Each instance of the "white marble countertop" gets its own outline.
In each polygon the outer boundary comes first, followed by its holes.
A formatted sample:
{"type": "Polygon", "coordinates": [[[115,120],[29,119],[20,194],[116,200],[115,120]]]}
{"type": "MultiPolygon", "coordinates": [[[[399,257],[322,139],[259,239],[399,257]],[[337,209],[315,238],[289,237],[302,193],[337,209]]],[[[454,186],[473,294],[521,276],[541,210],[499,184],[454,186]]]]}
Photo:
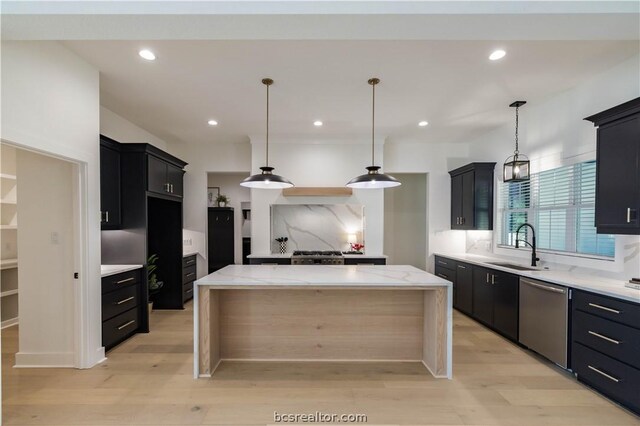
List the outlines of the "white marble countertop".
{"type": "Polygon", "coordinates": [[[196,285],[223,289],[268,288],[285,288],[300,287],[309,289],[324,288],[365,289],[369,288],[382,289],[426,289],[436,287],[449,287],[453,284],[448,281],[414,267],[406,265],[371,266],[341,265],[230,265],[195,281],[196,285]]]}
{"type": "Polygon", "coordinates": [[[183,248],[183,257],[187,257],[193,255],[195,255],[199,253],[197,250],[184,250],[183,248]]]}
{"type": "Polygon", "coordinates": [[[505,262],[517,264],[527,265],[521,262],[514,261],[471,254],[458,254],[436,253],[437,256],[441,256],[506,272],[521,276],[540,280],[573,288],[613,297],[624,300],[640,303],[640,290],[625,287],[625,281],[572,272],[540,269],[533,271],[521,271],[494,265],[487,262],[505,262]]]}
{"type": "Polygon", "coordinates": [[[142,265],[101,265],[101,277],[105,277],[141,268],[144,266],[142,265]]]}
{"type": "MultiPolygon", "coordinates": [[[[251,258],[290,258],[292,255],[292,253],[288,253],[282,254],[276,253],[278,254],[251,254],[246,257],[251,258]]],[[[354,254],[353,254],[343,254],[344,258],[388,258],[388,256],[383,254],[381,255],[354,254]]]]}

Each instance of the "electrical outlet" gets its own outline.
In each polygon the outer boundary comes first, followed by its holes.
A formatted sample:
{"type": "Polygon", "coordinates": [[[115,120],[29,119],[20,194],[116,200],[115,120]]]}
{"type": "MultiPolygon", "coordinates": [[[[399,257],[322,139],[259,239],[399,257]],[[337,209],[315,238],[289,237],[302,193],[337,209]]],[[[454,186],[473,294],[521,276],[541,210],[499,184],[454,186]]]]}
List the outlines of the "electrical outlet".
{"type": "Polygon", "coordinates": [[[492,249],[492,241],[486,241],[485,244],[485,248],[487,251],[491,251],[492,249]]]}
{"type": "Polygon", "coordinates": [[[192,239],[191,238],[183,240],[183,245],[186,246],[192,246],[192,239]]]}
{"type": "Polygon", "coordinates": [[[60,243],[59,238],[59,233],[55,231],[51,233],[51,243],[55,245],[57,245],[60,243]]]}

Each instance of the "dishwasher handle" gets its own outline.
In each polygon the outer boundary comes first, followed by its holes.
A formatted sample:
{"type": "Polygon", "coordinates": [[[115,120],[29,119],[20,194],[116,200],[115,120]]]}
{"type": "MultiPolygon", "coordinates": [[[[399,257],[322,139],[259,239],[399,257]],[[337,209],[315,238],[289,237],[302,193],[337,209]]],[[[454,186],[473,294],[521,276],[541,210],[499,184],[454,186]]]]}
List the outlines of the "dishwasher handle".
{"type": "Polygon", "coordinates": [[[566,294],[567,289],[563,289],[555,287],[549,286],[526,280],[527,279],[521,279],[521,282],[527,285],[532,286],[544,291],[552,292],[560,294],[566,294]]]}

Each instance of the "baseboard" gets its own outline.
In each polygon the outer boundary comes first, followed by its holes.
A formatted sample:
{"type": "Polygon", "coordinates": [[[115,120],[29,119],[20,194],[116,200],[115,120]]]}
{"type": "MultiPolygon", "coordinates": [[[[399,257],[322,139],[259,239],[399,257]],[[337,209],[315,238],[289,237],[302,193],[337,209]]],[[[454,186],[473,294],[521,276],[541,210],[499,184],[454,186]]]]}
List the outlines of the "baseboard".
{"type": "Polygon", "coordinates": [[[13,368],[75,368],[74,352],[60,353],[31,353],[19,352],[15,354],[16,362],[13,368]]]}
{"type": "Polygon", "coordinates": [[[4,329],[18,324],[20,318],[16,317],[1,322],[0,327],[2,329],[4,329]]]}

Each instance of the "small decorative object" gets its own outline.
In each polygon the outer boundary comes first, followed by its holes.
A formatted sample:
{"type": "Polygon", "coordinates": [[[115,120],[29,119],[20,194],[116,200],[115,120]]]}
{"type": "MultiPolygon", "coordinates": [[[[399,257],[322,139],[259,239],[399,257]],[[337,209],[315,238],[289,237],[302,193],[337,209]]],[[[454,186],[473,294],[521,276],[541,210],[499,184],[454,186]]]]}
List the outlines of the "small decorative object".
{"type": "Polygon", "coordinates": [[[208,207],[216,207],[216,198],[220,193],[220,188],[218,187],[208,187],[207,194],[207,201],[208,207]]]}
{"type": "Polygon", "coordinates": [[[148,304],[148,314],[150,315],[153,309],[153,301],[150,301],[148,304]]]}
{"type": "Polygon", "coordinates": [[[362,254],[362,249],[364,249],[364,245],[359,243],[350,243],[351,250],[357,254],[362,254]]]}
{"type": "Polygon", "coordinates": [[[229,197],[223,194],[218,194],[215,200],[219,208],[220,207],[226,207],[227,205],[230,201],[229,197]]]}
{"type": "Polygon", "coordinates": [[[516,101],[509,105],[511,107],[515,107],[516,111],[515,118],[516,116],[515,125],[515,149],[514,154],[506,159],[503,168],[503,178],[504,182],[517,182],[530,180],[530,163],[529,158],[525,155],[520,153],[518,143],[519,107],[523,106],[527,101],[516,101]]]}
{"type": "Polygon", "coordinates": [[[281,254],[285,254],[287,251],[287,245],[288,237],[280,237],[275,239],[279,244],[279,249],[281,254]]]}
{"type": "Polygon", "coordinates": [[[158,281],[156,273],[157,267],[156,263],[159,258],[157,254],[152,254],[147,261],[147,267],[148,287],[151,294],[157,293],[162,287],[164,283],[162,281],[158,281]]]}

